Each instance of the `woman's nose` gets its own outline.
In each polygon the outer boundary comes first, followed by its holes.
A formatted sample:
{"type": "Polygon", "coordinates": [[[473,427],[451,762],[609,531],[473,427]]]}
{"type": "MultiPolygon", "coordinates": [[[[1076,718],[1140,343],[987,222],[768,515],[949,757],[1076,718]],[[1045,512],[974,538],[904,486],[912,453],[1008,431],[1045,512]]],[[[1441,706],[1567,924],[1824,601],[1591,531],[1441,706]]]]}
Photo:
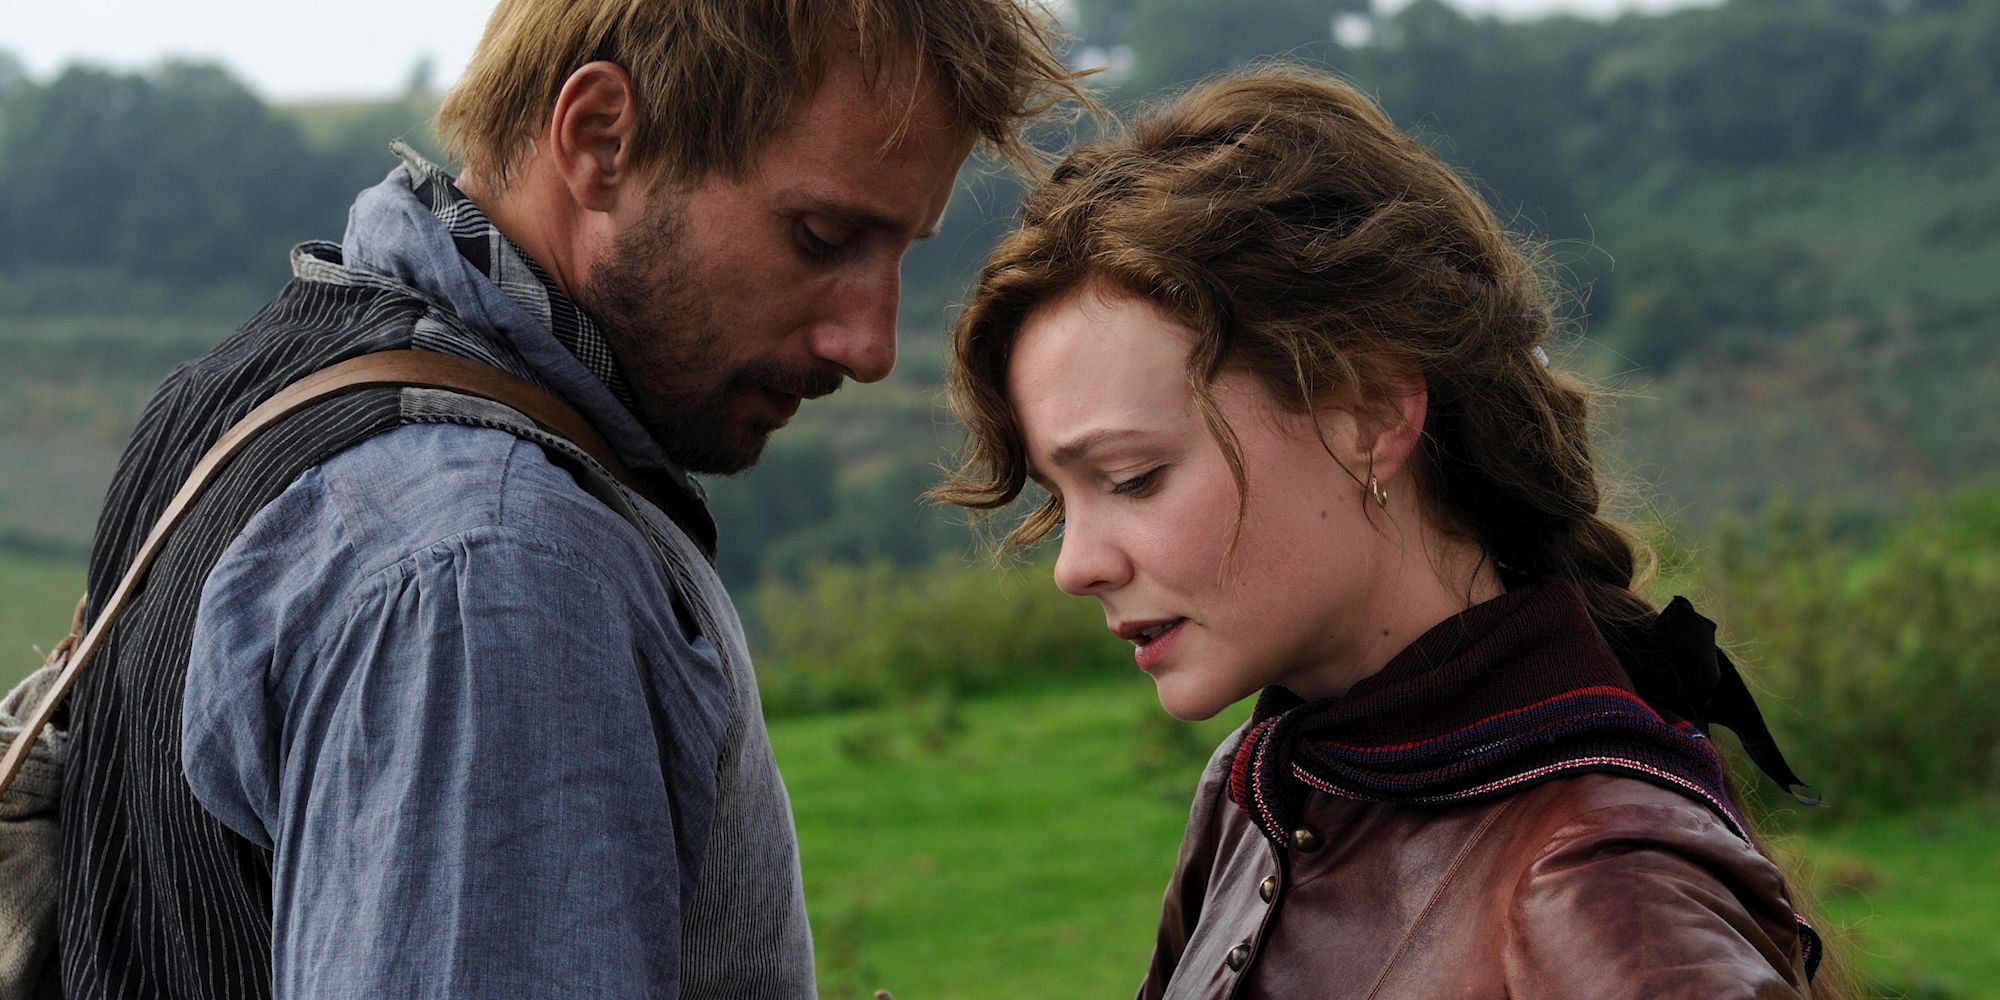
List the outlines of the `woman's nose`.
{"type": "Polygon", "coordinates": [[[1054,570],[1054,581],[1060,590],[1074,596],[1095,596],[1122,586],[1130,577],[1130,562],[1104,532],[1092,530],[1071,517],[1061,526],[1061,542],[1054,570]]]}

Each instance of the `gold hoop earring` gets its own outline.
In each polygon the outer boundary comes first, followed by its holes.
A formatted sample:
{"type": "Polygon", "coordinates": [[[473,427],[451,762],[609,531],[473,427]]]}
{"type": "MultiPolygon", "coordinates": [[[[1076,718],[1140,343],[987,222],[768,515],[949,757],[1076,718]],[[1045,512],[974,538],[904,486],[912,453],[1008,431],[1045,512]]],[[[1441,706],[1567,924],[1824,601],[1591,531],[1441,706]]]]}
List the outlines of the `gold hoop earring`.
{"type": "Polygon", "coordinates": [[[1367,477],[1365,487],[1368,496],[1374,500],[1380,508],[1386,509],[1388,504],[1388,496],[1373,471],[1373,453],[1371,449],[1368,456],[1367,477]]]}

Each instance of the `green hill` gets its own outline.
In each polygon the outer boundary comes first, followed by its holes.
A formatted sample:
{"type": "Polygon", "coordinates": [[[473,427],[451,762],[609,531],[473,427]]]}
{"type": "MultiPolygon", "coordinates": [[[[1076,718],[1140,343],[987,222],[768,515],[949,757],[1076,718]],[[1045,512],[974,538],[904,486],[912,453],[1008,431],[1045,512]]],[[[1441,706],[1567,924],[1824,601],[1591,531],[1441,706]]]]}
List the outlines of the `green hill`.
{"type": "MultiPolygon", "coordinates": [[[[1992,906],[1994,711],[1995,492],[1939,504],[1932,496],[2000,476],[2000,352],[2000,171],[2000,4],[1979,0],[1746,0],[1662,16],[1499,22],[1419,0],[1385,16],[1361,0],[1073,0],[1080,49],[1118,64],[1116,102],[1279,50],[1346,72],[1485,186],[1504,216],[1543,239],[1576,299],[1566,361],[1613,385],[1604,449],[1680,531],[1681,585],[1708,587],[1803,771],[1846,795],[1793,841],[1829,917],[1873,976],[1908,996],[1989,996],[2000,979],[1988,942],[2000,921],[1992,906]]],[[[938,239],[909,262],[898,374],[807,408],[752,474],[713,483],[726,573],[752,617],[775,722],[772,735],[793,788],[824,983],[833,996],[886,986],[905,996],[1094,995],[1129,990],[1140,973],[1195,766],[1228,721],[1196,731],[1164,721],[1143,684],[1085,681],[1090,663],[1012,663],[952,656],[953,638],[1031,632],[1087,660],[1095,623],[1032,603],[1055,594],[950,569],[969,544],[961,524],[913,499],[955,437],[935,398],[951,304],[1014,208],[1012,183],[970,171],[938,239]],[[823,623],[866,615],[895,640],[825,652],[823,623]]],[[[422,135],[429,100],[269,108],[216,67],[176,65],[137,75],[77,69],[37,82],[0,59],[0,469],[0,680],[18,676],[66,624],[100,498],[130,425],[158,379],[242,320],[283,278],[287,245],[338,233],[350,197],[388,169],[387,140],[422,135]]]]}
{"type": "MultiPolygon", "coordinates": [[[[1419,0],[1387,16],[1352,0],[1294,0],[1249,8],[1203,0],[1079,0],[1071,6],[1081,56],[1114,63],[1112,101],[1124,105],[1177,81],[1278,51],[1348,74],[1487,188],[1503,215],[1545,242],[1575,301],[1569,361],[1624,392],[1607,409],[1604,448],[1640,492],[1699,537],[1785,497],[1825,507],[1859,533],[1926,493],[1984,479],[2000,459],[2000,440],[1982,427],[2000,397],[2000,368],[1987,344],[2000,315],[2000,134],[1999,5],[1951,0],[1747,0],[1660,16],[1503,22],[1419,0]]],[[[225,333],[283,278],[283,248],[300,239],[337,235],[349,198],[391,165],[383,145],[400,135],[435,148],[422,129],[435,99],[418,90],[392,101],[268,108],[217,68],[174,63],[141,75],[74,69],[43,83],[15,74],[0,80],[0,231],[36,233],[0,246],[0,546],[19,552],[80,553],[121,436],[144,395],[175,361],[225,333]]],[[[912,501],[956,436],[935,404],[945,329],[972,269],[1012,215],[1016,186],[982,167],[969,171],[940,236],[907,266],[903,366],[888,385],[855,389],[806,410],[755,472],[715,484],[727,575],[739,585],[822,561],[882,555],[910,565],[966,545],[956,520],[912,501]]]]}

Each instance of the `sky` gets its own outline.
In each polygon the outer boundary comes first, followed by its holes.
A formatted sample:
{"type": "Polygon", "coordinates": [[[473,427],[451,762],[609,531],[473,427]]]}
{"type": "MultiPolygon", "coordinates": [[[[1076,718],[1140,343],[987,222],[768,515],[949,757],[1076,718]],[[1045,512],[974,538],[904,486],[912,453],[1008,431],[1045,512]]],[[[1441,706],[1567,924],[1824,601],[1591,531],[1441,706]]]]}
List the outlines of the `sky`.
{"type": "MultiPolygon", "coordinates": [[[[287,0],[79,0],[56,4],[38,0],[0,0],[0,49],[23,61],[32,77],[44,81],[65,65],[81,61],[122,70],[146,68],[171,57],[220,62],[267,100],[290,101],[382,96],[402,92],[420,61],[430,60],[435,85],[449,85],[468,61],[494,0],[339,0],[335,3],[287,0]]],[[[1528,18],[1556,11],[1608,18],[1628,9],[1659,11],[1703,0],[1447,0],[1466,12],[1528,18]]],[[[1396,2],[1378,0],[1378,9],[1395,9],[1396,2]]]]}

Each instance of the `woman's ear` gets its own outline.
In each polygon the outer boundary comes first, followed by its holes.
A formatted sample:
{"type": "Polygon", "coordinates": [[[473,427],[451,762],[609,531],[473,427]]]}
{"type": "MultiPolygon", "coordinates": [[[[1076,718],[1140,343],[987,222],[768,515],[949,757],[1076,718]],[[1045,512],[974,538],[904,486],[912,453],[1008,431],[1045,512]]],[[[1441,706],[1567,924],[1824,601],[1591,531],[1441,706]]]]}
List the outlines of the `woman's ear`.
{"type": "Polygon", "coordinates": [[[621,192],[634,181],[632,143],[638,120],[634,90],[628,74],[614,62],[598,61],[581,66],[565,81],[552,112],[546,137],[552,165],[577,206],[592,212],[612,212],[618,207],[621,192]]]}
{"type": "Polygon", "coordinates": [[[1386,395],[1357,414],[1358,446],[1374,476],[1385,482],[1395,478],[1407,464],[1422,437],[1428,404],[1427,388],[1421,378],[1413,376],[1398,384],[1385,387],[1386,395]]]}

